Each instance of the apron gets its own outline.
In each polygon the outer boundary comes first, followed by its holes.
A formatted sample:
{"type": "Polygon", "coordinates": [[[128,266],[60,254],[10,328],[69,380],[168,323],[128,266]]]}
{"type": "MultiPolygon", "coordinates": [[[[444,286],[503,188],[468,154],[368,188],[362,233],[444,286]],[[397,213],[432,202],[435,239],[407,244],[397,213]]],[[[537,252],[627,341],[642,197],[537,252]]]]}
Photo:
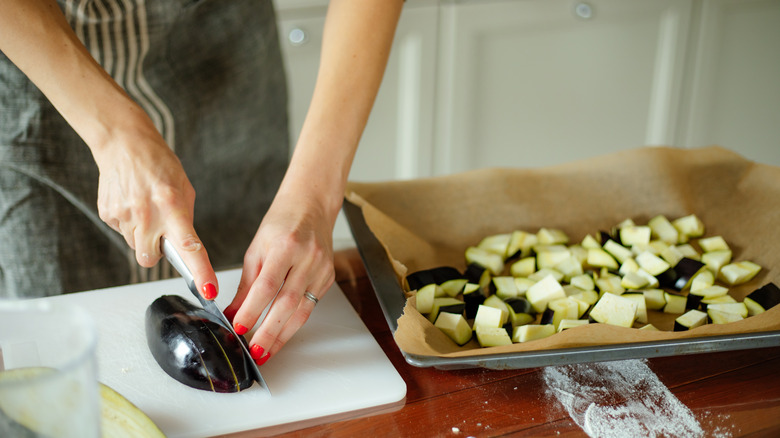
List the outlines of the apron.
{"type": "MultiPolygon", "coordinates": [[[[194,224],[215,269],[240,266],[243,256],[278,188],[288,163],[289,151],[286,84],[272,1],[264,0],[59,0],[59,4],[79,38],[103,67],[151,117],[159,131],[179,157],[197,193],[194,224]]],[[[100,221],[96,210],[98,170],[88,148],[42,94],[1,52],[0,55],[0,297],[37,297],[108,287],[169,276],[170,267],[162,262],[152,269],[140,268],[122,236],[100,221]]]]}

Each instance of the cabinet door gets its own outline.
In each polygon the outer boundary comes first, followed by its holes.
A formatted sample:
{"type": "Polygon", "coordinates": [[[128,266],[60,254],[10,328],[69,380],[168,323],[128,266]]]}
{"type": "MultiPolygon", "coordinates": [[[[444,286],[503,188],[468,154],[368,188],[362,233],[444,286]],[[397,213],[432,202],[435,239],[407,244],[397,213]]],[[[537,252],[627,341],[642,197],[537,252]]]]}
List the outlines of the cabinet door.
{"type": "Polygon", "coordinates": [[[780,0],[707,0],[702,3],[699,25],[694,41],[689,92],[690,103],[685,131],[681,134],[680,144],[693,147],[716,144],[732,149],[755,161],[780,166],[780,0]]]}
{"type": "Polygon", "coordinates": [[[644,145],[673,144],[692,3],[680,0],[591,0],[584,2],[549,0],[481,1],[443,2],[441,22],[442,35],[437,114],[435,173],[440,174],[493,166],[531,167],[554,164],[644,145]]]}
{"type": "MultiPolygon", "coordinates": [[[[414,178],[431,175],[431,167],[436,49],[438,5],[436,1],[422,0],[410,0],[405,4],[397,30],[384,78],[357,152],[349,177],[354,181],[379,181],[414,178]]],[[[306,3],[278,0],[277,5],[289,90],[290,133],[293,144],[298,137],[314,88],[319,61],[327,2],[314,0],[306,3]]],[[[344,218],[340,215],[334,234],[334,240],[351,240],[351,234],[344,218]]]]}

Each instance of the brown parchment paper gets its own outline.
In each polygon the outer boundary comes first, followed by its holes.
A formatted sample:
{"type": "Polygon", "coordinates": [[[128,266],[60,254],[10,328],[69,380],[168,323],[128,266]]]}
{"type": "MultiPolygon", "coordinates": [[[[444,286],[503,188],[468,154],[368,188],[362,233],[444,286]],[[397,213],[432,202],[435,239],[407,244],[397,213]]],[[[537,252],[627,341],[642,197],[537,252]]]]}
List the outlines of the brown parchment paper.
{"type": "MultiPolygon", "coordinates": [[[[573,242],[578,242],[587,234],[605,230],[629,217],[640,224],[661,213],[671,219],[694,213],[704,222],[707,236],[721,235],[732,248],[734,261],[751,260],[762,266],[761,272],[750,282],[731,289],[730,294],[739,300],[755,289],[771,281],[780,286],[780,167],[752,162],[722,147],[714,146],[698,149],[682,149],[667,147],[645,147],[541,169],[490,168],[435,178],[377,183],[349,182],[346,197],[361,208],[366,222],[386,250],[401,284],[407,273],[443,265],[465,269],[464,250],[488,235],[522,229],[534,233],[541,227],[564,229],[573,242]]],[[[410,298],[398,323],[395,339],[402,351],[419,355],[453,357],[688,338],[706,336],[780,330],[780,305],[762,314],[735,323],[703,326],[686,332],[671,332],[675,316],[649,311],[650,322],[663,330],[656,332],[597,324],[573,328],[544,339],[502,347],[480,348],[474,341],[460,348],[417,312],[410,298]]]]}

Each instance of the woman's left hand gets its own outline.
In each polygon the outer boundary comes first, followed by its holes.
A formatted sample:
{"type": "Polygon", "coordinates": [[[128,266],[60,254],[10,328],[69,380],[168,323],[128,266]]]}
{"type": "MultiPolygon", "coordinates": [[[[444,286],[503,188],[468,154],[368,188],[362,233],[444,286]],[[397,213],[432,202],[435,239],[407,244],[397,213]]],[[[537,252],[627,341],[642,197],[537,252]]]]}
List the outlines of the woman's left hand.
{"type": "Polygon", "coordinates": [[[255,325],[263,310],[274,301],[266,316],[249,343],[251,356],[259,365],[263,363],[286,343],[308,319],[316,304],[316,300],[303,296],[307,293],[319,300],[332,285],[335,278],[332,243],[333,223],[315,200],[279,193],[261,224],[245,255],[242,275],[234,301],[225,309],[225,313],[231,316],[236,332],[242,335],[255,325]]]}

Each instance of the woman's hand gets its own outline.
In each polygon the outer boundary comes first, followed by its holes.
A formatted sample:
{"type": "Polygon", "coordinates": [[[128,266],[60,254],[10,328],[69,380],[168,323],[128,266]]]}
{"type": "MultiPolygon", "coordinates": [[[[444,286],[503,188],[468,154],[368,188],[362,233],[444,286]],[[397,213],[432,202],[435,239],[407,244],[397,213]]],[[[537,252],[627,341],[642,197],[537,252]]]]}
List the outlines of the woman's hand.
{"type": "Polygon", "coordinates": [[[137,118],[124,129],[117,129],[94,154],[99,169],[98,200],[98,212],[102,220],[123,236],[130,248],[134,249],[139,266],[152,267],[161,259],[161,237],[166,236],[177,249],[183,260],[192,272],[198,288],[206,299],[214,299],[217,294],[217,281],[206,252],[193,227],[195,192],[178,158],[171,150],[145,115],[139,113],[137,118]]]}
{"type": "Polygon", "coordinates": [[[316,199],[298,194],[288,196],[280,192],[265,216],[245,256],[243,270],[236,296],[225,312],[233,321],[236,332],[242,335],[255,325],[261,313],[273,301],[268,313],[249,343],[252,356],[260,365],[276,353],[298,330],[308,319],[315,306],[315,301],[304,297],[306,291],[318,299],[322,297],[333,283],[335,276],[333,261],[332,236],[333,222],[326,218],[332,215],[325,212],[316,199]]]}
{"type": "Polygon", "coordinates": [[[157,131],[150,119],[95,60],[70,27],[55,0],[7,0],[0,3],[0,50],[13,61],[46,96],[89,147],[99,168],[98,209],[100,217],[114,229],[123,235],[130,247],[135,249],[138,263],[149,268],[161,258],[160,239],[165,235],[174,244],[195,278],[196,284],[205,297],[212,299],[217,295],[217,281],[206,252],[193,228],[194,191],[179,161],[157,131]]]}

